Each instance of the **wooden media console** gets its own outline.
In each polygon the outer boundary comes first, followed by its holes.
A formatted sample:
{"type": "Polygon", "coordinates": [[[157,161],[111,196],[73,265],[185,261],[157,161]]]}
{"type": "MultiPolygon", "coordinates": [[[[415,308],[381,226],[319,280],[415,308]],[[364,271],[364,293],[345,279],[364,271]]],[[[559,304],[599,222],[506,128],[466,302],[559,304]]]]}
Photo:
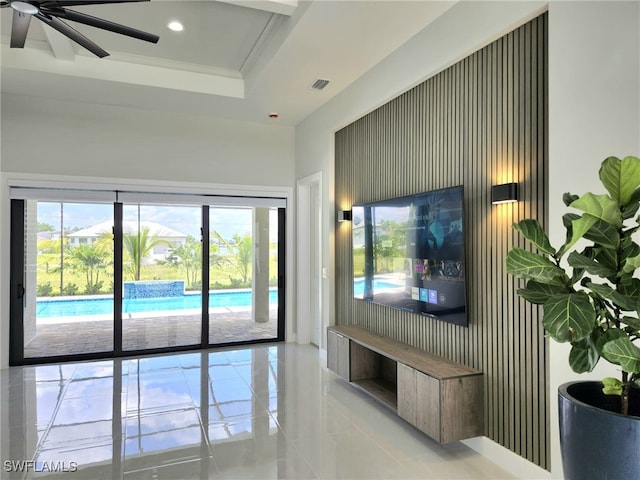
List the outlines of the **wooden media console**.
{"type": "Polygon", "coordinates": [[[393,410],[401,417],[440,443],[447,443],[477,436],[484,435],[483,380],[482,373],[466,366],[459,364],[357,326],[334,326],[327,329],[327,367],[353,385],[369,394],[393,410]]]}

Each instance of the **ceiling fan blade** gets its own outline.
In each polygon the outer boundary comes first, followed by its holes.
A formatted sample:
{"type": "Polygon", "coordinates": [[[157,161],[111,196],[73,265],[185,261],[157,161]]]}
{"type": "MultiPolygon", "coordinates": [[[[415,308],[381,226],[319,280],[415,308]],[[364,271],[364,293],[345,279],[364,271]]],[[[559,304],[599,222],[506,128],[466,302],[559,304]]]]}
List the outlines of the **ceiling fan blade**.
{"type": "Polygon", "coordinates": [[[114,4],[121,3],[128,3],[147,2],[151,0],[89,0],[85,1],[81,0],[48,0],[40,2],[40,7],[52,8],[59,7],[81,6],[86,5],[114,4]]]}
{"type": "Polygon", "coordinates": [[[97,56],[101,58],[108,56],[110,54],[104,50],[85,36],[62,21],[55,17],[49,17],[40,13],[39,13],[34,16],[42,21],[93,53],[97,56]]]}
{"type": "Polygon", "coordinates": [[[153,43],[158,43],[159,36],[103,19],[86,14],[62,8],[49,8],[41,7],[42,13],[91,26],[131,37],[153,43]]]}
{"type": "Polygon", "coordinates": [[[11,48],[23,48],[25,44],[28,31],[32,15],[23,13],[16,10],[14,10],[13,14],[11,34],[10,45],[11,48]]]}

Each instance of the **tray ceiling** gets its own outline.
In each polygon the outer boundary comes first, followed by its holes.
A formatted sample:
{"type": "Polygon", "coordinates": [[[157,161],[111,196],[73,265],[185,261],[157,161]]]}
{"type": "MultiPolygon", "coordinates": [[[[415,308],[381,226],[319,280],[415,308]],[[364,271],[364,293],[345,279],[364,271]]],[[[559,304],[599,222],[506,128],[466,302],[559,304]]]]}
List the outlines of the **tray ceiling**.
{"type": "Polygon", "coordinates": [[[197,113],[247,121],[269,122],[269,112],[279,112],[278,122],[284,125],[297,124],[451,7],[456,2],[392,1],[198,0],[153,0],[149,2],[72,7],[79,11],[159,35],[158,45],[149,43],[79,24],[70,24],[111,54],[101,60],[38,20],[32,21],[24,49],[9,49],[12,8],[4,8],[0,11],[2,94],[39,96],[65,100],[197,113]],[[171,20],[179,20],[184,26],[184,32],[173,32],[166,27],[171,20]],[[318,79],[330,80],[325,90],[315,90],[310,87],[318,79]]]}

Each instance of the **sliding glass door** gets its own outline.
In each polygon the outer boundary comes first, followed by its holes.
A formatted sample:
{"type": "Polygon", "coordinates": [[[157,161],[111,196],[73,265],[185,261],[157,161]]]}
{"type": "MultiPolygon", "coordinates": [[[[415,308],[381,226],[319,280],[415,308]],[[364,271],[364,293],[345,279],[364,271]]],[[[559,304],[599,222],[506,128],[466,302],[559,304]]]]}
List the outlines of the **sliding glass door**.
{"type": "Polygon", "coordinates": [[[124,204],[123,209],[123,223],[122,245],[123,261],[122,342],[123,350],[139,350],[191,345],[199,345],[201,341],[201,286],[202,254],[200,234],[201,207],[188,205],[162,205],[124,204]]]}
{"type": "Polygon", "coordinates": [[[208,316],[210,345],[238,341],[248,341],[277,338],[278,331],[278,209],[274,207],[223,207],[209,206],[209,305],[208,316]]]}
{"type": "Polygon", "coordinates": [[[62,200],[47,199],[48,192],[18,190],[12,193],[11,238],[11,365],[72,358],[99,358],[151,351],[157,352],[256,342],[284,340],[284,201],[279,199],[138,194],[114,193],[114,201],[74,201],[75,192],[66,192],[62,200]]]}
{"type": "Polygon", "coordinates": [[[22,342],[25,358],[113,351],[113,206],[108,204],[59,202],[29,200],[24,203],[24,241],[23,245],[24,277],[22,293],[23,315],[22,327],[23,335],[22,342]]]}

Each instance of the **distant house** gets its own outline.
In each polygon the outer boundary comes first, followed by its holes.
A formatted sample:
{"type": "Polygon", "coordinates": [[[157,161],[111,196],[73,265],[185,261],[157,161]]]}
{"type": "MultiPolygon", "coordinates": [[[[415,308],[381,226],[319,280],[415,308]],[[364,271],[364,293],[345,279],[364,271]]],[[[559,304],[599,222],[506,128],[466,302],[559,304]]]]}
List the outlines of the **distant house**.
{"type": "MultiPolygon", "coordinates": [[[[187,235],[160,224],[153,222],[143,221],[139,222],[133,221],[123,221],[123,233],[136,235],[140,230],[147,228],[149,231],[149,236],[155,238],[160,238],[168,243],[155,246],[149,259],[148,260],[152,261],[165,259],[167,253],[173,248],[186,244],[187,235]]],[[[70,246],[90,245],[106,234],[112,234],[113,226],[113,221],[106,221],[95,225],[72,233],[67,236],[70,246]]]]}
{"type": "Polygon", "coordinates": [[[60,240],[61,233],[58,231],[43,231],[37,233],[37,239],[38,241],[45,240],[49,241],[50,240],[60,240]]]}

